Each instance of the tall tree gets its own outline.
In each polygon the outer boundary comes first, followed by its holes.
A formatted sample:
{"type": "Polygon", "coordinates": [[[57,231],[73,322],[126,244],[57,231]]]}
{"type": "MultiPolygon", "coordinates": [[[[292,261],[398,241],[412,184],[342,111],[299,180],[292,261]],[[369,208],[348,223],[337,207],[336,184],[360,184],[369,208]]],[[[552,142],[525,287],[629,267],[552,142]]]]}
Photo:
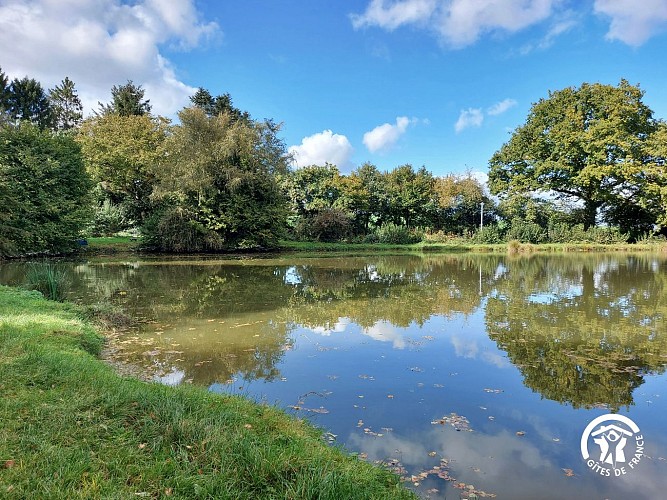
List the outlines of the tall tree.
{"type": "Polygon", "coordinates": [[[32,123],[43,129],[49,127],[52,121],[52,115],[49,101],[40,83],[26,76],[22,79],[14,79],[11,83],[9,90],[8,106],[11,119],[18,121],[27,121],[32,123]]]}
{"type": "Polygon", "coordinates": [[[167,136],[168,122],[165,118],[154,118],[147,115],[137,116],[133,115],[127,116],[112,113],[87,119],[79,130],[76,139],[81,146],[87,169],[93,179],[100,186],[107,197],[115,204],[123,204],[133,219],[140,223],[146,218],[151,206],[151,196],[155,183],[158,166],[164,155],[163,145],[167,136]]]}
{"type": "Polygon", "coordinates": [[[230,94],[226,93],[215,97],[206,89],[201,86],[191,98],[190,96],[190,100],[194,106],[204,110],[207,116],[211,117],[216,116],[222,113],[228,113],[232,121],[243,120],[247,122],[251,120],[248,112],[242,111],[234,106],[230,94]]]}
{"type": "Polygon", "coordinates": [[[276,174],[286,174],[288,157],[284,144],[275,137],[280,128],[271,122],[237,121],[229,112],[210,117],[199,107],[190,107],[179,112],[180,125],[175,126],[167,144],[168,154],[159,173],[160,183],[159,195],[165,203],[177,204],[166,211],[162,221],[157,224],[158,231],[151,234],[163,250],[174,250],[160,241],[160,228],[170,228],[164,221],[175,221],[169,225],[181,224],[185,231],[194,228],[211,244],[191,246],[192,249],[242,248],[274,246],[285,224],[286,207],[276,179],[276,174]]]}
{"type": "Polygon", "coordinates": [[[5,74],[0,67],[0,125],[2,125],[8,117],[10,91],[10,87],[9,80],[6,74],[5,74]]]}
{"type": "Polygon", "coordinates": [[[411,227],[421,226],[426,227],[432,227],[435,213],[437,208],[434,190],[434,179],[431,173],[421,166],[416,172],[411,165],[407,164],[398,167],[387,174],[387,182],[390,199],[389,207],[395,224],[411,227]]]}
{"type": "Polygon", "coordinates": [[[53,126],[55,130],[68,130],[80,126],[83,119],[83,107],[80,99],[77,94],[74,83],[67,77],[60,84],[49,90],[48,98],[51,106],[53,117],[53,126]]]}
{"type": "Polygon", "coordinates": [[[131,79],[126,84],[118,86],[114,85],[111,90],[112,100],[109,104],[105,104],[99,103],[100,110],[98,114],[108,114],[113,113],[122,116],[140,116],[150,114],[151,110],[150,100],[144,100],[145,91],[141,85],[135,85],[131,79]]]}
{"type": "Polygon", "coordinates": [[[482,185],[470,175],[461,177],[452,175],[435,178],[434,188],[439,209],[439,223],[445,231],[461,234],[475,229],[480,223],[481,204],[484,203],[485,224],[491,223],[494,218],[494,203],[486,194],[482,185]]]}
{"type": "Polygon", "coordinates": [[[27,123],[19,127],[0,127],[0,255],[14,256],[37,252],[61,252],[75,248],[81,232],[90,219],[90,195],[91,181],[85,171],[79,147],[70,135],[59,135],[27,123]]]}
{"type": "Polygon", "coordinates": [[[548,192],[561,199],[580,202],[584,206],[582,222],[586,228],[595,225],[598,214],[618,205],[631,194],[636,192],[636,175],[642,170],[645,141],[657,127],[652,112],[642,101],[645,92],[622,79],[618,86],[584,83],[579,88],[569,87],[549,94],[548,99],[542,99],[533,105],[525,124],[516,130],[509,141],[490,160],[489,184],[492,194],[507,196],[517,193],[548,192]]]}

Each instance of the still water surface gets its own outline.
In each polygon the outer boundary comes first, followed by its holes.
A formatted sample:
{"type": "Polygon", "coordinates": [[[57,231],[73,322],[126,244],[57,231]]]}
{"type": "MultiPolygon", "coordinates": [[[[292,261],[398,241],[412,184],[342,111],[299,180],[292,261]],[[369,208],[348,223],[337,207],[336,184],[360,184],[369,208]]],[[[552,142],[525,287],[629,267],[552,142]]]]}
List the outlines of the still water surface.
{"type": "MultiPolygon", "coordinates": [[[[667,259],[657,255],[610,255],[506,257],[502,256],[379,256],[344,258],[125,260],[103,259],[65,263],[73,283],[71,298],[84,302],[109,301],[121,306],[143,323],[118,339],[116,357],[165,384],[193,383],[221,393],[234,393],[279,406],[326,429],[328,439],[372,462],[381,461],[409,479],[407,484],[426,498],[503,498],[664,499],[667,486],[667,259]],[[646,446],[640,463],[620,477],[604,477],[589,468],[580,453],[580,437],[592,418],[611,412],[628,416],[640,427],[646,446]]],[[[21,284],[26,265],[14,263],[0,266],[0,283],[21,284]]]]}

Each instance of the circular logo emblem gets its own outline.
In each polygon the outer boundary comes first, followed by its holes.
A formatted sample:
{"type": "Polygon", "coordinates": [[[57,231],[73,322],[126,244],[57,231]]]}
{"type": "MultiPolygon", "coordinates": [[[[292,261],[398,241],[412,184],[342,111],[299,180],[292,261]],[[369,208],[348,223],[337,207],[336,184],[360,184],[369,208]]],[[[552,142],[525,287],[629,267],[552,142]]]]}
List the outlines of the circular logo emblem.
{"type": "Polygon", "coordinates": [[[581,454],[587,465],[591,470],[603,476],[612,477],[624,476],[637,467],[644,455],[644,438],[635,422],[626,416],[613,414],[606,414],[596,418],[587,425],[581,437],[581,454]]]}

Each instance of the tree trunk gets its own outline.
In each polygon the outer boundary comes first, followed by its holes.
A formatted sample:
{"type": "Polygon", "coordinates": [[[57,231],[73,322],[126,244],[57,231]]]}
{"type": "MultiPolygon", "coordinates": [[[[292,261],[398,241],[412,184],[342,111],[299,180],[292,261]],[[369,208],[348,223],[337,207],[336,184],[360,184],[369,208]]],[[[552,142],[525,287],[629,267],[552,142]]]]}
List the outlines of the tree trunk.
{"type": "Polygon", "coordinates": [[[591,227],[595,227],[596,223],[597,210],[601,204],[589,200],[585,202],[584,213],[584,230],[587,230],[591,227]]]}

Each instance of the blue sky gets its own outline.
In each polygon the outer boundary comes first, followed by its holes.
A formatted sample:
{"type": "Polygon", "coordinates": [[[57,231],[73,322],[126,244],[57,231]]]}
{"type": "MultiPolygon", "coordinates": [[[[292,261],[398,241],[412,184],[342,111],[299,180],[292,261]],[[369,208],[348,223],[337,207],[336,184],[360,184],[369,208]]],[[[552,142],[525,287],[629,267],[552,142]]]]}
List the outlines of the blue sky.
{"type": "Polygon", "coordinates": [[[622,77],[646,91],[644,100],[659,118],[667,118],[667,66],[667,0],[355,0],[351,1],[187,0],[0,0],[0,67],[13,78],[28,75],[51,87],[68,75],[76,84],[89,113],[98,101],[109,101],[109,87],[131,79],[145,87],[155,111],[173,118],[196,87],[203,86],[215,94],[230,93],[236,105],[256,118],[270,118],[283,123],[282,136],[300,166],[327,161],[337,164],[345,173],[368,160],[385,170],[407,163],[425,167],[438,175],[471,171],[486,173],[489,158],[524,121],[532,103],[548,95],[548,91],[589,82],[617,84],[622,77]]]}

